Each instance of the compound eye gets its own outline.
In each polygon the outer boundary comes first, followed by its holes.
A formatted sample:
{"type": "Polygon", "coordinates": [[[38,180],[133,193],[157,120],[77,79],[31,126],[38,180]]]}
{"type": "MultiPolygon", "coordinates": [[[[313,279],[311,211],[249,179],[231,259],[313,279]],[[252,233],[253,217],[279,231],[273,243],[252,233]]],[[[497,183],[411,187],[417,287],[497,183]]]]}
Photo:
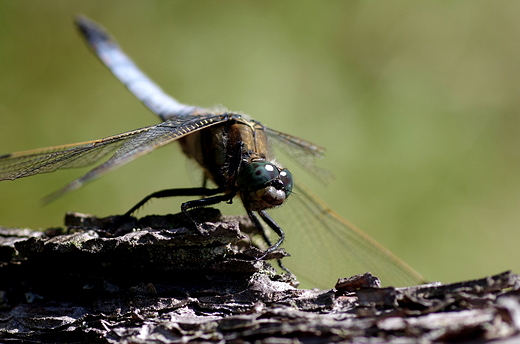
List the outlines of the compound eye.
{"type": "Polygon", "coordinates": [[[240,189],[249,191],[261,189],[266,183],[270,181],[278,178],[280,174],[276,166],[268,162],[262,161],[264,162],[253,162],[243,168],[239,174],[237,182],[240,189]]]}
{"type": "Polygon", "coordinates": [[[279,173],[280,180],[281,180],[284,185],[284,187],[287,197],[291,193],[294,185],[293,177],[291,173],[286,169],[282,169],[279,173]]]}

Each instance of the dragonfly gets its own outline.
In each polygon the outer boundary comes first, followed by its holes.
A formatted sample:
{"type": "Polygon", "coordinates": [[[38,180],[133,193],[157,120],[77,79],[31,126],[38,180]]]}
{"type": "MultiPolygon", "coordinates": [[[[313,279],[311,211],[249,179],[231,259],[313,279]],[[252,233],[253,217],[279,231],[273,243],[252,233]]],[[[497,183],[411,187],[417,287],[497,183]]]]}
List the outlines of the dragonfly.
{"type": "MultiPolygon", "coordinates": [[[[11,180],[64,169],[84,167],[99,163],[96,167],[43,199],[49,202],[90,182],[138,158],[172,142],[179,142],[183,153],[201,166],[205,180],[201,187],[166,189],[150,194],[124,214],[131,215],[150,199],[174,196],[193,196],[198,198],[181,204],[181,211],[190,219],[189,209],[197,207],[209,206],[239,198],[247,214],[269,247],[256,259],[262,259],[281,246],[285,239],[284,229],[267,212],[274,208],[291,209],[282,218],[298,231],[307,233],[310,245],[297,257],[302,274],[311,281],[318,271],[330,271],[326,278],[333,284],[337,278],[369,271],[381,278],[384,284],[409,285],[425,282],[422,276],[370,237],[334,212],[314,193],[293,177],[290,171],[278,163],[271,148],[272,143],[307,170],[317,171],[315,160],[324,156],[324,148],[305,140],[270,128],[244,114],[221,109],[216,110],[183,104],[167,94],[141,70],[124,52],[115,40],[102,26],[83,16],[76,18],[76,26],[90,48],[100,60],[124,86],[150,110],[160,118],[160,123],[100,139],[0,155],[0,180],[11,180]],[[274,245],[264,230],[265,224],[279,237],[274,245]],[[207,187],[208,181],[217,187],[207,187]]],[[[193,221],[202,235],[204,228],[193,221]]]]}

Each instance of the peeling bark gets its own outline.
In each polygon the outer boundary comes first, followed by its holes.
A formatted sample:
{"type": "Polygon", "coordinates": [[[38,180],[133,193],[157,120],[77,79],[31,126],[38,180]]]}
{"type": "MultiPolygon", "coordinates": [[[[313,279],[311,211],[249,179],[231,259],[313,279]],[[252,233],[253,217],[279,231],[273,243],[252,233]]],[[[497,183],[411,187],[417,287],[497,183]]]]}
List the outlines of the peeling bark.
{"type": "Polygon", "coordinates": [[[55,228],[42,232],[20,229],[0,228],[0,338],[2,342],[139,343],[232,342],[302,342],[307,343],[355,342],[385,343],[478,342],[520,339],[520,285],[518,276],[509,272],[477,280],[445,285],[438,283],[402,288],[380,288],[377,278],[367,274],[340,280],[334,288],[327,290],[302,290],[294,287],[297,283],[293,276],[278,274],[268,261],[286,256],[283,250],[276,251],[264,260],[255,260],[261,251],[251,248],[242,232],[250,232],[252,227],[246,217],[223,217],[215,209],[199,209],[193,215],[202,222],[207,234],[201,236],[181,215],[149,216],[142,219],[114,217],[99,219],[92,216],[74,213],[66,216],[66,229],[55,228]]]}

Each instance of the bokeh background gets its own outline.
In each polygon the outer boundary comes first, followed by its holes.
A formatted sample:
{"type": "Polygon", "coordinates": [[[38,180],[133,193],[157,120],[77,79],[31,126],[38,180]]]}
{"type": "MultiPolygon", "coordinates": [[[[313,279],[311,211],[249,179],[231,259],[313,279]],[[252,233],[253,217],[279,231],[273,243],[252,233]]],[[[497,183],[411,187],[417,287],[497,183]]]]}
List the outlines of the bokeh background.
{"type": "MultiPolygon", "coordinates": [[[[100,138],[156,123],[157,119],[126,91],[87,49],[72,25],[74,16],[81,13],[103,24],[144,71],[181,102],[202,106],[223,105],[233,110],[246,112],[270,127],[307,139],[328,148],[326,158],[319,165],[335,173],[335,181],[326,186],[297,170],[293,170],[337,212],[367,232],[431,280],[449,282],[480,277],[510,269],[520,273],[520,3],[515,1],[400,2],[378,1],[268,1],[256,2],[234,1],[195,2],[189,1],[41,1],[0,1],[0,153],[4,153],[100,138]]],[[[183,187],[200,179],[174,145],[158,150],[43,208],[38,200],[87,171],[71,170],[0,183],[0,225],[35,228],[60,226],[65,211],[79,211],[102,216],[124,212],[144,195],[163,188],[183,187]]],[[[177,212],[179,200],[156,201],[139,214],[177,212]]]]}

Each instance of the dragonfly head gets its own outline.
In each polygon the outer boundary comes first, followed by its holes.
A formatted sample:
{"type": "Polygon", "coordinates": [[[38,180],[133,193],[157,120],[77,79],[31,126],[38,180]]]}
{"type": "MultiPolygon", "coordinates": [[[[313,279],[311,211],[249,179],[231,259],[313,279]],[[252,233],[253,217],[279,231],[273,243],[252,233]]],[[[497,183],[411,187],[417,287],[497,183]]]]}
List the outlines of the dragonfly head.
{"type": "Polygon", "coordinates": [[[265,161],[253,161],[242,168],[238,176],[237,183],[245,207],[254,211],[262,210],[275,207],[279,205],[283,204],[292,191],[293,185],[293,179],[291,173],[286,169],[278,167],[272,163],[265,161]]]}

